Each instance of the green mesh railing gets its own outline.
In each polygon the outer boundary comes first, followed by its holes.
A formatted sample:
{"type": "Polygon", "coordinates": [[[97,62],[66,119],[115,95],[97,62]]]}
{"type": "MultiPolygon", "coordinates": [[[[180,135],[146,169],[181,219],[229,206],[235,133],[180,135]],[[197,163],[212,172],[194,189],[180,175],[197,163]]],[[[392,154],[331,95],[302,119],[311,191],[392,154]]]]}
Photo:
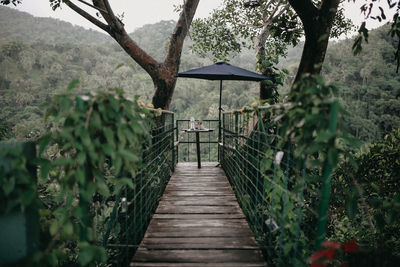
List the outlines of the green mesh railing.
{"type": "MultiPolygon", "coordinates": [[[[190,128],[190,120],[176,120],[176,134],[175,132],[176,139],[179,143],[179,149],[177,148],[177,160],[180,162],[193,162],[197,161],[196,151],[196,147],[195,134],[191,133],[187,133],[181,130],[190,128]]],[[[205,161],[214,162],[218,160],[218,120],[206,119],[208,120],[202,120],[202,124],[205,128],[212,129],[214,131],[205,133],[200,133],[200,149],[201,161],[205,161]]]]}
{"type": "Polygon", "coordinates": [[[102,201],[100,211],[101,215],[97,216],[97,228],[103,237],[103,245],[107,250],[109,257],[109,263],[113,266],[127,266],[131,260],[135,252],[143,237],[152,216],[158,204],[158,199],[163,192],[168,182],[176,163],[176,152],[174,148],[174,114],[171,112],[163,111],[162,115],[154,118],[154,124],[151,129],[152,141],[151,145],[145,148],[143,154],[143,166],[133,180],[134,185],[134,189],[124,188],[120,194],[102,201]]]}
{"type": "Polygon", "coordinates": [[[309,185],[307,177],[318,176],[318,171],[311,169],[306,169],[297,161],[293,157],[294,145],[278,143],[281,137],[277,133],[279,129],[267,127],[265,121],[268,115],[263,112],[264,108],[260,108],[256,115],[250,115],[250,111],[224,113],[222,123],[223,143],[220,147],[221,160],[220,162],[233,188],[242,209],[270,266],[307,266],[307,260],[310,252],[315,251],[317,236],[324,236],[326,228],[317,233],[320,218],[326,218],[327,206],[319,214],[321,182],[316,182],[309,185]]]}

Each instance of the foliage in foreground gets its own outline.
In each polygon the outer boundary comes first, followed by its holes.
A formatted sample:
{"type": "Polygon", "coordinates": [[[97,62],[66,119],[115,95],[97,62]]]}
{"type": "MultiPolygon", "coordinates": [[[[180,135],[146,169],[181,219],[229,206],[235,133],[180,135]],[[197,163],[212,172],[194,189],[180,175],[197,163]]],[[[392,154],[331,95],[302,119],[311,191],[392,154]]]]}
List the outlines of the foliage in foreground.
{"type": "MultiPolygon", "coordinates": [[[[290,190],[290,195],[283,190],[278,190],[271,184],[267,183],[268,197],[272,203],[282,203],[283,208],[275,206],[273,213],[277,216],[276,221],[285,221],[288,226],[283,226],[284,238],[276,236],[276,242],[284,243],[282,257],[275,262],[284,262],[285,264],[304,265],[307,258],[314,247],[318,247],[326,232],[326,223],[325,219],[328,208],[328,200],[330,192],[330,177],[332,170],[336,167],[340,156],[348,157],[348,154],[340,143],[348,143],[348,138],[338,126],[338,121],[342,116],[343,111],[335,97],[337,90],[334,85],[326,85],[321,77],[307,76],[300,80],[289,95],[286,103],[277,108],[273,117],[274,124],[266,125],[268,129],[274,128],[280,138],[276,146],[281,150],[291,148],[287,153],[291,153],[293,162],[282,171],[279,165],[274,167],[276,171],[275,180],[281,187],[290,190]]],[[[266,162],[272,165],[273,161],[269,158],[266,162]]],[[[269,180],[268,175],[263,176],[269,180]]]]}
{"type": "Polygon", "coordinates": [[[333,240],[343,241],[356,238],[361,245],[361,251],[357,258],[359,263],[362,262],[362,266],[392,266],[400,264],[400,213],[400,129],[395,129],[382,140],[371,145],[368,152],[359,154],[355,159],[357,167],[347,162],[342,164],[336,171],[333,180],[334,192],[332,196],[332,208],[330,217],[329,238],[333,240]]]}
{"type": "MultiPolygon", "coordinates": [[[[250,166],[260,166],[255,174],[253,167],[245,171],[247,164],[240,165],[241,173],[254,172],[246,178],[252,180],[245,197],[239,197],[259,242],[264,249],[264,254],[270,265],[275,266],[307,266],[307,259],[324,238],[326,231],[326,216],[330,191],[330,177],[332,170],[337,164],[340,157],[349,157],[348,153],[344,150],[343,143],[347,143],[349,140],[338,125],[338,121],[343,112],[335,96],[336,87],[326,84],[320,76],[305,76],[296,86],[283,103],[259,107],[253,106],[255,109],[253,115],[258,117],[257,124],[254,129],[246,129],[250,134],[251,141],[243,141],[243,146],[239,146],[238,153],[257,153],[257,162],[248,162],[250,166]],[[259,197],[254,194],[258,191],[264,191],[259,197]]],[[[232,115],[235,121],[246,120],[252,116],[243,109],[239,112],[235,111],[232,115]],[[242,112],[243,118],[238,117],[242,112]]],[[[244,122],[245,127],[249,127],[251,122],[244,122]]],[[[237,180],[244,181],[244,177],[238,176],[237,180]]]]}
{"type": "MultiPolygon", "coordinates": [[[[34,261],[54,265],[70,264],[74,262],[84,266],[96,262],[105,262],[107,257],[93,221],[95,214],[104,216],[93,198],[102,199],[118,193],[125,186],[133,188],[135,183],[134,179],[136,172],[141,165],[141,152],[145,144],[150,142],[149,133],[148,111],[138,105],[136,101],[131,101],[125,98],[122,91],[117,88],[109,91],[76,96],[69,94],[56,96],[47,109],[47,117],[51,119],[51,133],[44,136],[39,140],[39,154],[45,152],[46,156],[40,159],[41,194],[44,207],[40,210],[42,230],[46,239],[42,250],[34,256],[34,261]]],[[[75,86],[76,82],[70,84],[69,89],[75,86]]]]}
{"type": "MultiPolygon", "coordinates": [[[[327,86],[321,78],[305,77],[289,95],[287,103],[276,106],[270,111],[270,122],[266,124],[266,129],[273,129],[277,134],[277,147],[289,154],[288,147],[293,149],[293,164],[280,166],[276,161],[276,148],[267,153],[262,168],[265,172],[267,196],[270,203],[280,203],[280,205],[272,205],[267,214],[274,214],[276,222],[284,222],[280,231],[272,232],[276,239],[274,249],[282,252],[275,260],[274,264],[281,263],[299,265],[304,264],[313,251],[320,249],[321,242],[326,238],[340,242],[344,245],[334,249],[337,258],[326,259],[326,266],[335,266],[342,263],[351,266],[392,266],[400,264],[400,243],[398,237],[400,233],[400,129],[395,129],[381,141],[371,145],[368,152],[355,156],[349,153],[357,146],[358,141],[347,136],[337,121],[347,114],[338,104],[334,96],[336,91],[334,86],[327,86]],[[273,174],[268,170],[271,166],[274,170],[273,174]],[[329,172],[335,170],[331,179],[329,172]],[[294,257],[297,249],[298,259],[294,257]],[[348,247],[357,248],[357,252],[348,247]],[[331,182],[333,189],[331,193],[331,182]]],[[[334,252],[329,247],[320,251],[334,252]]]]}
{"type": "Polygon", "coordinates": [[[0,143],[0,215],[8,214],[17,211],[24,211],[29,208],[36,207],[38,203],[37,198],[37,185],[35,176],[31,174],[33,170],[29,170],[30,167],[34,166],[32,160],[35,156],[34,145],[33,143],[26,143],[26,145],[19,143],[0,143]]]}

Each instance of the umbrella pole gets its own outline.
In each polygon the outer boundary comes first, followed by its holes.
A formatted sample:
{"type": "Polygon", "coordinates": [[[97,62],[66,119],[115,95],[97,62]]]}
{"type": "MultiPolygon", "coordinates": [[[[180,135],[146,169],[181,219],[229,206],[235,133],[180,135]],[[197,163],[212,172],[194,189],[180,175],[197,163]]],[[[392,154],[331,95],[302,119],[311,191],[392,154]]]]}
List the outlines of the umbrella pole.
{"type": "MultiPolygon", "coordinates": [[[[222,80],[220,80],[220,89],[219,106],[219,118],[218,122],[219,126],[218,139],[218,144],[219,142],[218,147],[221,142],[221,115],[222,107],[221,109],[222,103],[222,80]]],[[[219,148],[218,151],[218,160],[220,160],[219,148]]]]}

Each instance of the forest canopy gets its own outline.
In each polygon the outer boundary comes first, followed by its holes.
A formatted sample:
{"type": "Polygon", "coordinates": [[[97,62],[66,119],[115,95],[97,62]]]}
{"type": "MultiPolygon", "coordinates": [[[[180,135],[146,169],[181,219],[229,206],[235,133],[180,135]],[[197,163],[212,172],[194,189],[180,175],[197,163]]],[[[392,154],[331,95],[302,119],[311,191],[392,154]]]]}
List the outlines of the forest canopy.
{"type": "MultiPolygon", "coordinates": [[[[54,19],[46,18],[39,18],[5,7],[0,7],[0,57],[0,103],[2,107],[0,115],[0,124],[7,129],[9,138],[26,139],[37,135],[43,131],[43,109],[39,106],[56,94],[64,91],[69,82],[75,79],[80,81],[77,92],[81,93],[108,87],[120,87],[131,97],[139,95],[144,103],[151,103],[152,81],[138,65],[127,58],[121,48],[106,35],[54,19]],[[32,25],[30,31],[20,25],[32,25]],[[52,36],[47,39],[43,36],[52,36]]],[[[332,42],[329,46],[322,73],[327,81],[337,83],[339,89],[339,96],[348,113],[344,122],[352,135],[369,142],[378,139],[400,125],[400,101],[399,97],[400,79],[393,64],[393,54],[397,44],[387,33],[389,25],[370,32],[370,41],[358,56],[353,56],[351,49],[353,39],[332,42]]],[[[217,117],[218,97],[216,82],[187,79],[178,79],[175,93],[170,109],[176,113],[178,118],[188,118],[192,116],[202,119],[217,117]]],[[[130,34],[157,59],[161,59],[165,56],[169,35],[176,22],[170,21],[162,21],[153,25],[146,25],[130,34]]],[[[222,103],[226,111],[254,102],[258,95],[258,84],[249,82],[226,82],[222,103]]],[[[288,91],[295,74],[302,47],[301,42],[296,48],[289,48],[287,58],[281,58],[279,66],[289,70],[285,85],[278,87],[281,95],[288,91]]],[[[212,63],[210,59],[199,57],[190,50],[191,40],[187,38],[182,56],[181,71],[212,63]]],[[[254,51],[245,49],[236,57],[230,59],[231,63],[255,71],[254,51]]]]}

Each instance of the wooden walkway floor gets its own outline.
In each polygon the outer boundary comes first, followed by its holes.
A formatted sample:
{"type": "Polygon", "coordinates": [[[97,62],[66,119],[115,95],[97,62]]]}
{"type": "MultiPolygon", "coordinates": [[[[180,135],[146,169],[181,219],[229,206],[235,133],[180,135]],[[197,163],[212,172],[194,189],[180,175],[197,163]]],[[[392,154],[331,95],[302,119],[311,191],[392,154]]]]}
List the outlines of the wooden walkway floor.
{"type": "Polygon", "coordinates": [[[167,267],[176,266],[266,266],[260,251],[232,190],[222,169],[214,166],[218,163],[202,163],[202,168],[198,169],[196,163],[179,163],[163,195],[143,240],[134,257],[131,266],[163,266],[167,267]]]}

